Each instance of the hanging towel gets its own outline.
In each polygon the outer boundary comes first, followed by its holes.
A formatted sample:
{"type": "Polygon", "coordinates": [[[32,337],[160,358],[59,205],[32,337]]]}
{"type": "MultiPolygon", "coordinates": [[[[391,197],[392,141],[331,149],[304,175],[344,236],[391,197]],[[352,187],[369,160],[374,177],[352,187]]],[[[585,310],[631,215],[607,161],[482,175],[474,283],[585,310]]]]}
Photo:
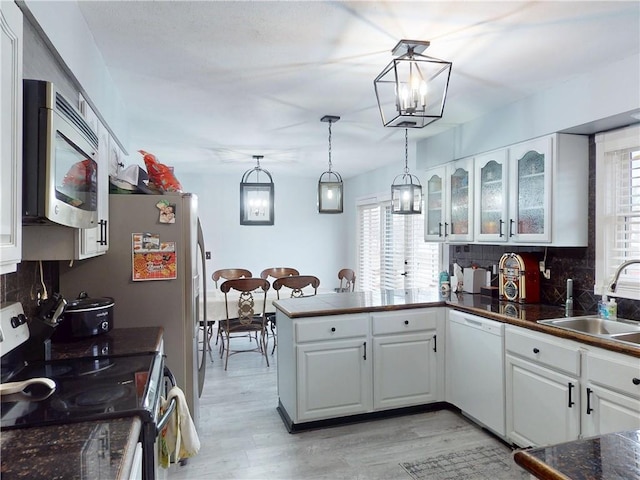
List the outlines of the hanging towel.
{"type": "Polygon", "coordinates": [[[170,463],[179,461],[196,455],[200,448],[200,442],[183,392],[178,386],[171,388],[166,399],[161,398],[161,412],[166,411],[172,399],[176,398],[176,407],[171,415],[167,424],[161,433],[160,440],[158,444],[160,461],[161,467],[168,468],[170,463]]]}

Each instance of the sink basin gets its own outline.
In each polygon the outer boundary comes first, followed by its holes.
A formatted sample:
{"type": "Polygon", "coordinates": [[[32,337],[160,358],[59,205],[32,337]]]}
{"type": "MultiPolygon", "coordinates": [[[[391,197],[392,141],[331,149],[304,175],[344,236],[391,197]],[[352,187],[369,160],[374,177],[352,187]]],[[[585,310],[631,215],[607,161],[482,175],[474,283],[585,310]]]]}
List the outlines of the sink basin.
{"type": "Polygon", "coordinates": [[[601,336],[606,336],[625,333],[640,333],[640,323],[622,320],[608,320],[595,316],[588,316],[584,317],[579,317],[548,320],[542,320],[537,323],[550,325],[569,330],[582,333],[601,336]]]}
{"type": "Polygon", "coordinates": [[[613,335],[610,337],[615,340],[628,342],[640,345],[640,332],[634,332],[632,333],[625,333],[613,335]]]}

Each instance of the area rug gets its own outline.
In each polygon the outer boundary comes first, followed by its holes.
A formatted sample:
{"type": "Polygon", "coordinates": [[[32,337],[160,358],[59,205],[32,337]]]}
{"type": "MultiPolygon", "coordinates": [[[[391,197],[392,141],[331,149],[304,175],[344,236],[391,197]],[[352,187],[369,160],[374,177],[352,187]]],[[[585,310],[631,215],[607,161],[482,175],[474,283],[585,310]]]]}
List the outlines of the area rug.
{"type": "Polygon", "coordinates": [[[508,447],[501,445],[488,445],[461,451],[446,453],[423,460],[413,462],[399,463],[413,479],[418,480],[424,479],[433,480],[517,480],[529,478],[529,474],[515,464],[512,458],[511,451],[508,447]]]}

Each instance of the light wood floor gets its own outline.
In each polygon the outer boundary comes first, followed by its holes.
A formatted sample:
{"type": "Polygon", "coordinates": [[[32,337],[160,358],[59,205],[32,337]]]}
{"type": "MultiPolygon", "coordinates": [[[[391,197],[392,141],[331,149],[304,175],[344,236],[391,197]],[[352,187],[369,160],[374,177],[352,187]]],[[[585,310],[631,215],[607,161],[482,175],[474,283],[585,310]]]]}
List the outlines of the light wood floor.
{"type": "MultiPolygon", "coordinates": [[[[172,466],[168,472],[168,479],[284,479],[321,479],[412,480],[398,463],[417,461],[441,453],[468,449],[494,438],[459,414],[447,410],[411,415],[293,434],[288,433],[277,412],[276,355],[269,356],[271,366],[267,367],[263,357],[256,353],[242,353],[230,356],[228,370],[224,371],[222,361],[214,354],[214,363],[209,362],[204,390],[201,399],[199,434],[202,448],[197,456],[188,460],[185,466],[172,466]]],[[[238,339],[237,346],[249,340],[238,339]]]]}

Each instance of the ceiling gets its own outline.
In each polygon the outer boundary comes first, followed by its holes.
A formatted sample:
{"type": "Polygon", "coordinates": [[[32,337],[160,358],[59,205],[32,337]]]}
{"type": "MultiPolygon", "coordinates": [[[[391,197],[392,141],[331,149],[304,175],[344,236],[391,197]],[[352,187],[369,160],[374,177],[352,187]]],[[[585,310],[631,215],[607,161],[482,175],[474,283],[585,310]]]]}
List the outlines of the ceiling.
{"type": "Polygon", "coordinates": [[[332,125],[332,167],[346,178],[395,162],[401,171],[404,161],[404,129],[383,128],[372,81],[392,59],[391,50],[400,39],[429,40],[431,45],[424,54],[453,62],[450,85],[443,118],[424,128],[408,130],[411,143],[459,125],[570,78],[640,52],[640,2],[584,1],[540,2],[420,1],[330,2],[308,1],[79,1],[79,5],[127,109],[130,129],[129,163],[138,163],[136,150],[143,149],[155,154],[161,162],[174,166],[177,172],[242,172],[256,164],[253,155],[264,155],[261,165],[276,175],[319,176],[328,166],[328,124],[319,120],[324,115],[338,115],[342,119],[332,125]]]}

